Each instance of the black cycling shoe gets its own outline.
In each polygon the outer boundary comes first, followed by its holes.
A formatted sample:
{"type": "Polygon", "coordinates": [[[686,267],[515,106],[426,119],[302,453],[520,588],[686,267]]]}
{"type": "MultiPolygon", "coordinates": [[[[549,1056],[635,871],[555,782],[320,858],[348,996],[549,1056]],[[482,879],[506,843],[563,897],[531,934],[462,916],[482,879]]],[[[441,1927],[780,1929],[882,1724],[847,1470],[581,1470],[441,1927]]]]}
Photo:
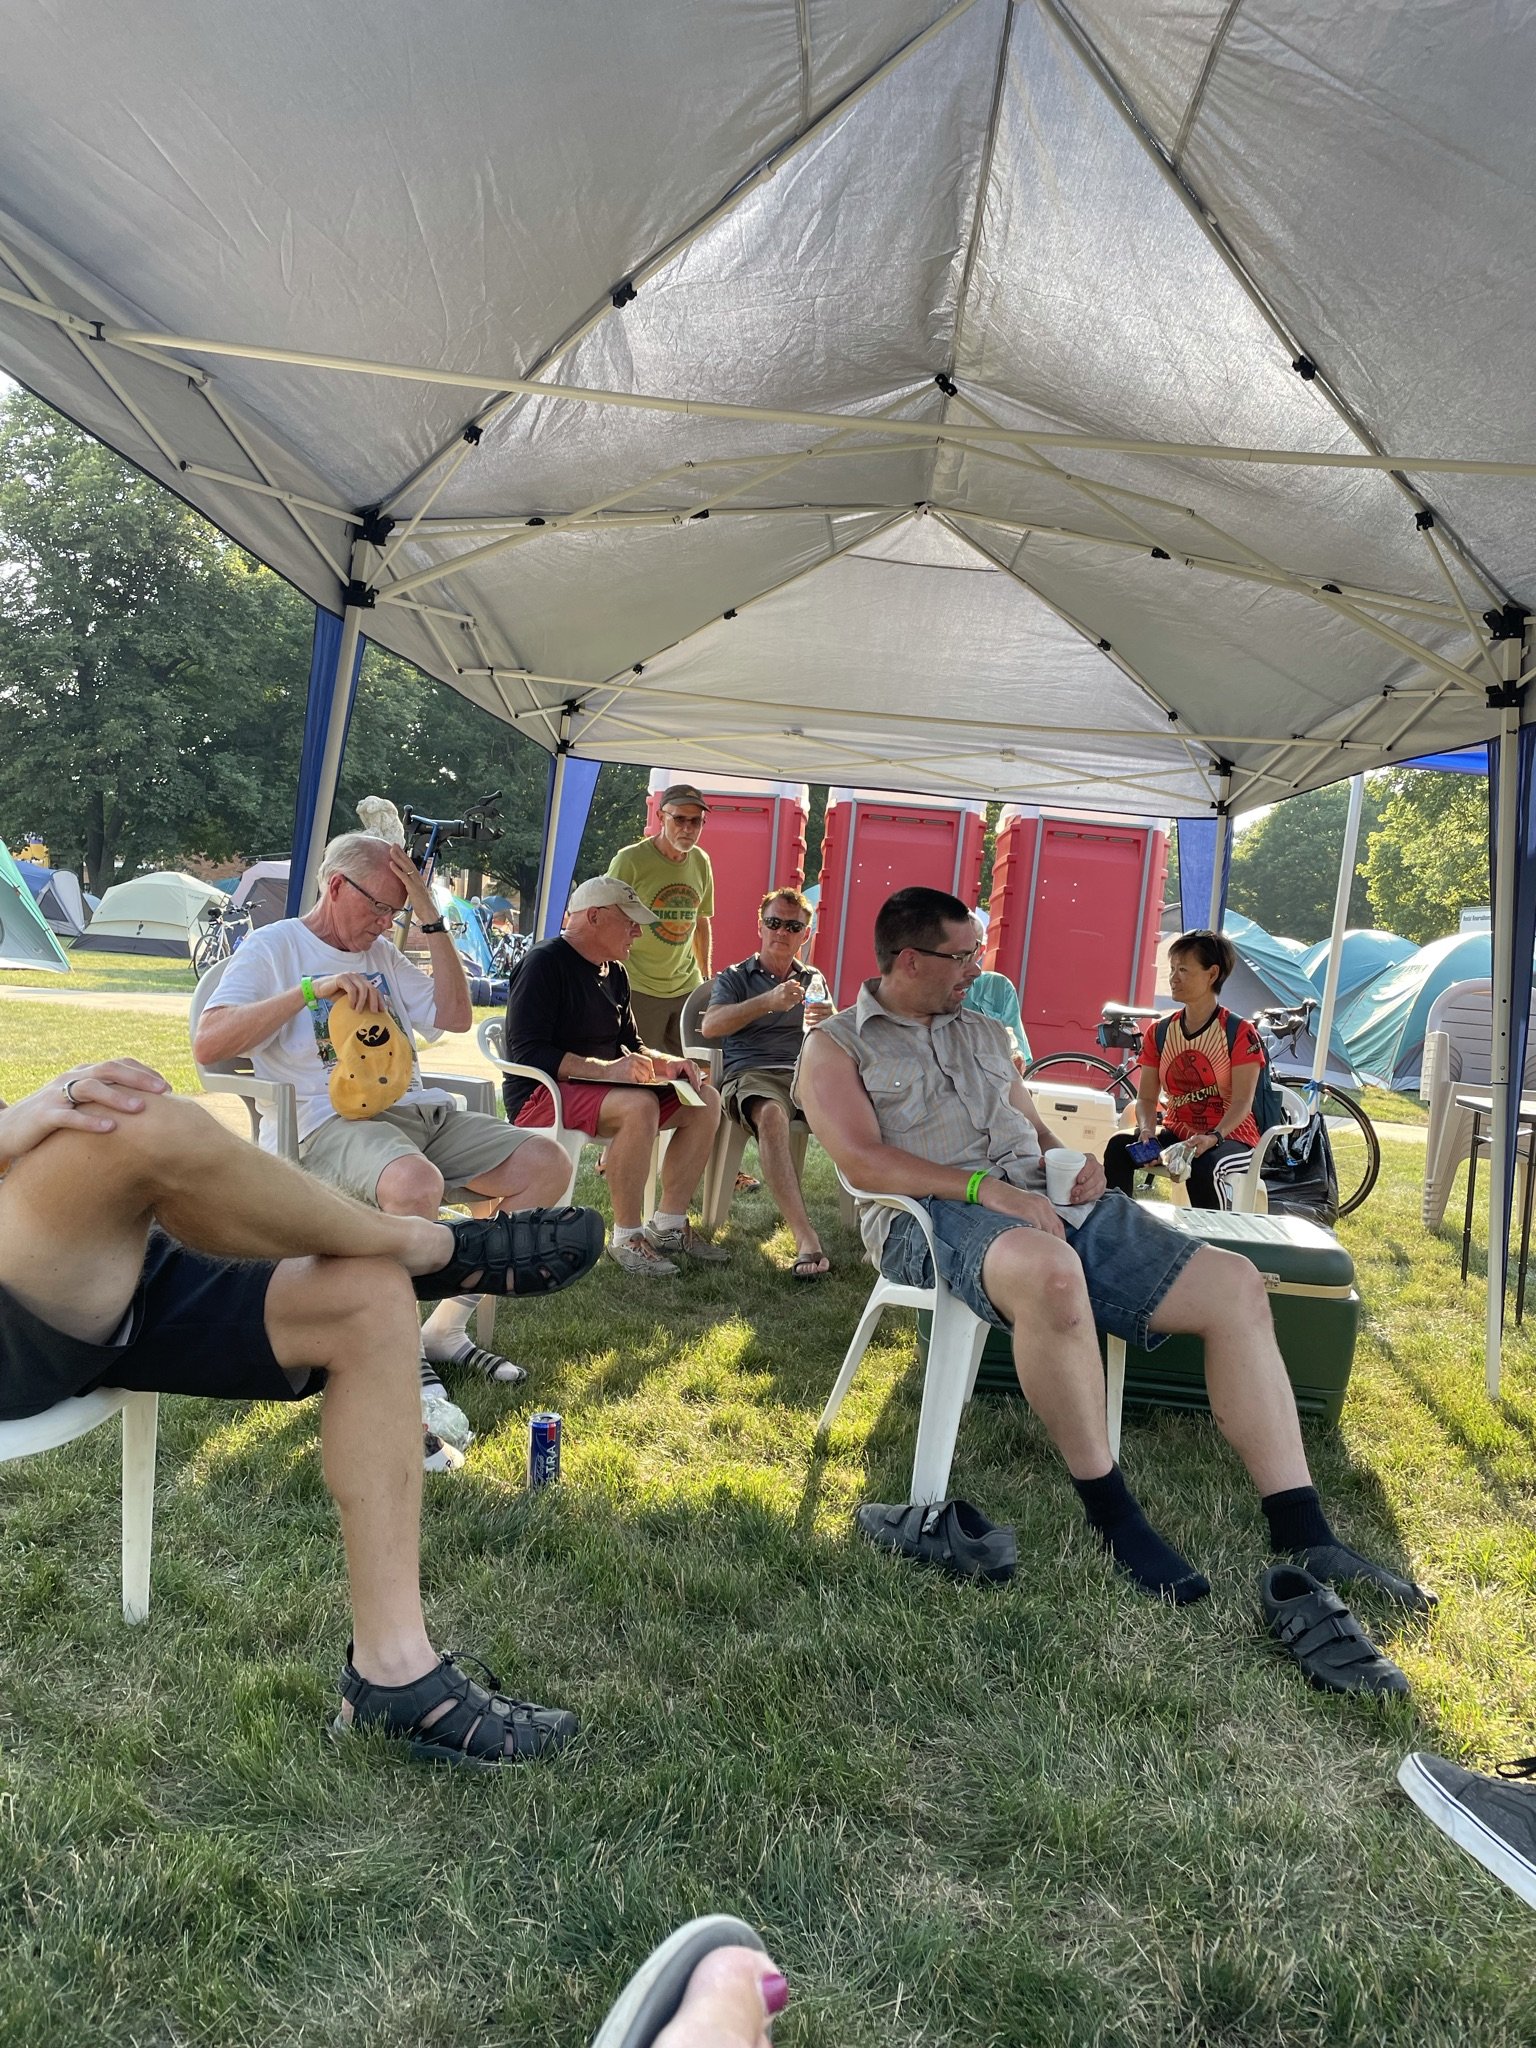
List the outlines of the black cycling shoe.
{"type": "Polygon", "coordinates": [[[934,1565],[955,1577],[1001,1582],[1013,1577],[1017,1559],[1016,1534],[1010,1525],[992,1525],[973,1504],[957,1499],[933,1504],[905,1505],[863,1504],[855,1512],[855,1522],[861,1533],[878,1548],[922,1563],[934,1565]]]}
{"type": "Polygon", "coordinates": [[[1282,1564],[1270,1567],[1260,1579],[1261,1604],[1267,1631],[1295,1660],[1315,1688],[1338,1693],[1368,1693],[1385,1696],[1406,1696],[1410,1689],[1406,1675],[1373,1644],[1338,1594],[1298,1566],[1282,1564]]]}
{"type": "Polygon", "coordinates": [[[1372,1585],[1414,1612],[1426,1612],[1437,1604],[1437,1596],[1342,1543],[1309,1546],[1293,1554],[1295,1562],[1315,1578],[1332,1585],[1356,1583],[1372,1585]]]}

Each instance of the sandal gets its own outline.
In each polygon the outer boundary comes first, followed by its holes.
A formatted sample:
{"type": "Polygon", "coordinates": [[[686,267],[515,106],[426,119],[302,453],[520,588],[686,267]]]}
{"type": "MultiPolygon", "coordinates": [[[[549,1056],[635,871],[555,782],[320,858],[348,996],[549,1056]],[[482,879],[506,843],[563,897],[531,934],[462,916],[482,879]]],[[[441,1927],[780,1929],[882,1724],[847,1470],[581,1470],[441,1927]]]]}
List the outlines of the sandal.
{"type": "Polygon", "coordinates": [[[603,1251],[604,1225],[599,1213],[586,1207],[534,1208],[453,1222],[454,1253],[441,1269],[413,1277],[414,1293],[421,1299],[439,1299],[468,1292],[518,1295],[557,1292],[588,1273],[603,1251]]]}
{"type": "Polygon", "coordinates": [[[1267,1569],[1260,1582],[1261,1604],[1267,1631],[1293,1657],[1312,1686],[1330,1692],[1404,1696],[1410,1691],[1406,1675],[1374,1645],[1338,1594],[1300,1567],[1282,1564],[1267,1569]]]}
{"type": "Polygon", "coordinates": [[[488,1692],[461,1670],[459,1657],[443,1652],[436,1667],[408,1685],[390,1688],[364,1680],[351,1663],[351,1643],[338,1690],[354,1710],[351,1722],[338,1715],[330,1727],[336,1739],[374,1726],[405,1741],[413,1758],[419,1761],[485,1769],[538,1758],[565,1745],[577,1733],[577,1718],[568,1711],[512,1700],[501,1693],[498,1680],[478,1658],[463,1660],[477,1665],[491,1684],[488,1692]],[[425,1718],[451,1700],[452,1704],[425,1728],[425,1718]]]}
{"type": "Polygon", "coordinates": [[[824,1251],[811,1254],[798,1255],[793,1262],[791,1269],[792,1276],[799,1282],[812,1282],[825,1278],[830,1271],[830,1263],[824,1251]]]}
{"type": "Polygon", "coordinates": [[[651,2048],[658,2034],[677,2016],[695,1967],[710,1953],[723,1946],[744,1946],[764,1952],[765,1944],[755,1929],[731,1916],[713,1914],[688,1922],[656,1947],[628,1981],[592,2044],[592,2048],[651,2048]]]}

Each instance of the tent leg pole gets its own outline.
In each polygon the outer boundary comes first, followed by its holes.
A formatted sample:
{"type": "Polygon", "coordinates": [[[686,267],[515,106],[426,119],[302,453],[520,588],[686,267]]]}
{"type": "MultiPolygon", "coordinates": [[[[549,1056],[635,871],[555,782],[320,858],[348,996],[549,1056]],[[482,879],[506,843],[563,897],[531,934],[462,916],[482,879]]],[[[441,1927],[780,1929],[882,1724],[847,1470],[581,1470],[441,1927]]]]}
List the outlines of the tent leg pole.
{"type": "MultiPolygon", "coordinates": [[[[553,935],[550,925],[551,900],[554,878],[555,854],[566,772],[566,753],[558,752],[554,757],[552,779],[544,839],[541,856],[534,928],[535,937],[540,940],[553,935]]],[[[562,740],[567,721],[562,717],[562,740]]]]}
{"type": "MultiPolygon", "coordinates": [[[[362,609],[350,604],[342,612],[342,628],[332,683],[332,699],[308,840],[300,909],[301,915],[314,905],[318,892],[318,868],[329,833],[327,829],[338,786],[352,673],[362,628],[362,609]]],[[[353,573],[356,578],[360,573],[355,551],[353,573]]]]}
{"type": "Polygon", "coordinates": [[[1229,802],[1232,778],[1230,770],[1224,770],[1220,777],[1220,798],[1217,806],[1216,833],[1207,924],[1207,928],[1216,933],[1221,930],[1226,903],[1226,873],[1232,828],[1229,802]]]}
{"type": "MultiPolygon", "coordinates": [[[[1490,1400],[1499,1400],[1502,1333],[1507,1263],[1505,1213],[1511,1166],[1508,1109],[1510,1065],[1515,870],[1520,712],[1511,706],[1503,711],[1499,747],[1497,841],[1495,851],[1492,951],[1493,955],[1489,1209],[1485,1359],[1486,1388],[1490,1400]]],[[[1512,682],[1518,673],[1519,641],[1498,642],[1494,656],[1512,682]]]]}
{"type": "Polygon", "coordinates": [[[1364,776],[1352,777],[1341,858],[1323,999],[1317,1024],[1312,1078],[1315,1084],[1324,1079],[1341,975],[1342,942],[1345,930],[1356,865],[1359,828],[1363,802],[1364,776]]]}

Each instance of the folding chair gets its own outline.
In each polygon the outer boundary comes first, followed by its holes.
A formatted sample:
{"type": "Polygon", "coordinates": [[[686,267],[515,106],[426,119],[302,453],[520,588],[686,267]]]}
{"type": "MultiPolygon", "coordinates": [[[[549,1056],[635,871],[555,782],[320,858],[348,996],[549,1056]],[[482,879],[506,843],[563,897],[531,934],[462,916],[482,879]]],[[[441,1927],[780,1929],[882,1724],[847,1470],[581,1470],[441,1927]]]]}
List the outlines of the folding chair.
{"type": "Polygon", "coordinates": [[[105,1388],[64,1400],[42,1413],[19,1420],[0,1421],[0,1464],[63,1446],[121,1415],[122,1425],[121,1543],[122,1559],[122,1599],[125,1621],[138,1624],[148,1616],[154,1503],[153,1493],[158,1419],[158,1394],[105,1388]]]}
{"type": "MultiPolygon", "coordinates": [[[[839,1180],[855,1203],[881,1206],[914,1216],[927,1242],[935,1282],[925,1287],[896,1283],[879,1273],[817,1427],[818,1436],[829,1429],[841,1406],[885,1307],[906,1307],[930,1312],[931,1321],[910,1495],[911,1504],[929,1504],[947,1499],[954,1450],[963,1411],[972,1394],[989,1326],[953,1294],[940,1277],[930,1218],[918,1203],[904,1196],[871,1193],[853,1186],[839,1171],[839,1180]]],[[[1124,1340],[1107,1338],[1106,1422],[1112,1456],[1119,1456],[1125,1367],[1124,1340]]]]}

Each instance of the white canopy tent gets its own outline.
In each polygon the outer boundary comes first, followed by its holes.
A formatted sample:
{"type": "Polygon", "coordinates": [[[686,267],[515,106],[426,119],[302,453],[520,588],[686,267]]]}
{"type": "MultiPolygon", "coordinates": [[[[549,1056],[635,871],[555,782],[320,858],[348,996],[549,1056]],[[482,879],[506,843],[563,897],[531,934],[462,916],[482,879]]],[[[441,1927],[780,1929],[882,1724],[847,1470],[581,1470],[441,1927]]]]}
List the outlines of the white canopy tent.
{"type": "MultiPolygon", "coordinates": [[[[1301,0],[777,0],[657,0],[510,11],[483,0],[427,12],[385,0],[348,22],[290,0],[222,18],[215,37],[191,0],[51,10],[0,0],[0,365],[177,490],[343,620],[316,717],[309,822],[328,817],[359,636],[365,631],[518,727],[555,756],[1109,808],[1220,815],[1393,760],[1516,732],[1522,717],[1536,514],[1536,386],[1529,377],[1536,157],[1527,146],[1536,0],[1322,8],[1301,0]]],[[[1516,783],[1508,747],[1504,894],[1514,899],[1516,783]]]]}

